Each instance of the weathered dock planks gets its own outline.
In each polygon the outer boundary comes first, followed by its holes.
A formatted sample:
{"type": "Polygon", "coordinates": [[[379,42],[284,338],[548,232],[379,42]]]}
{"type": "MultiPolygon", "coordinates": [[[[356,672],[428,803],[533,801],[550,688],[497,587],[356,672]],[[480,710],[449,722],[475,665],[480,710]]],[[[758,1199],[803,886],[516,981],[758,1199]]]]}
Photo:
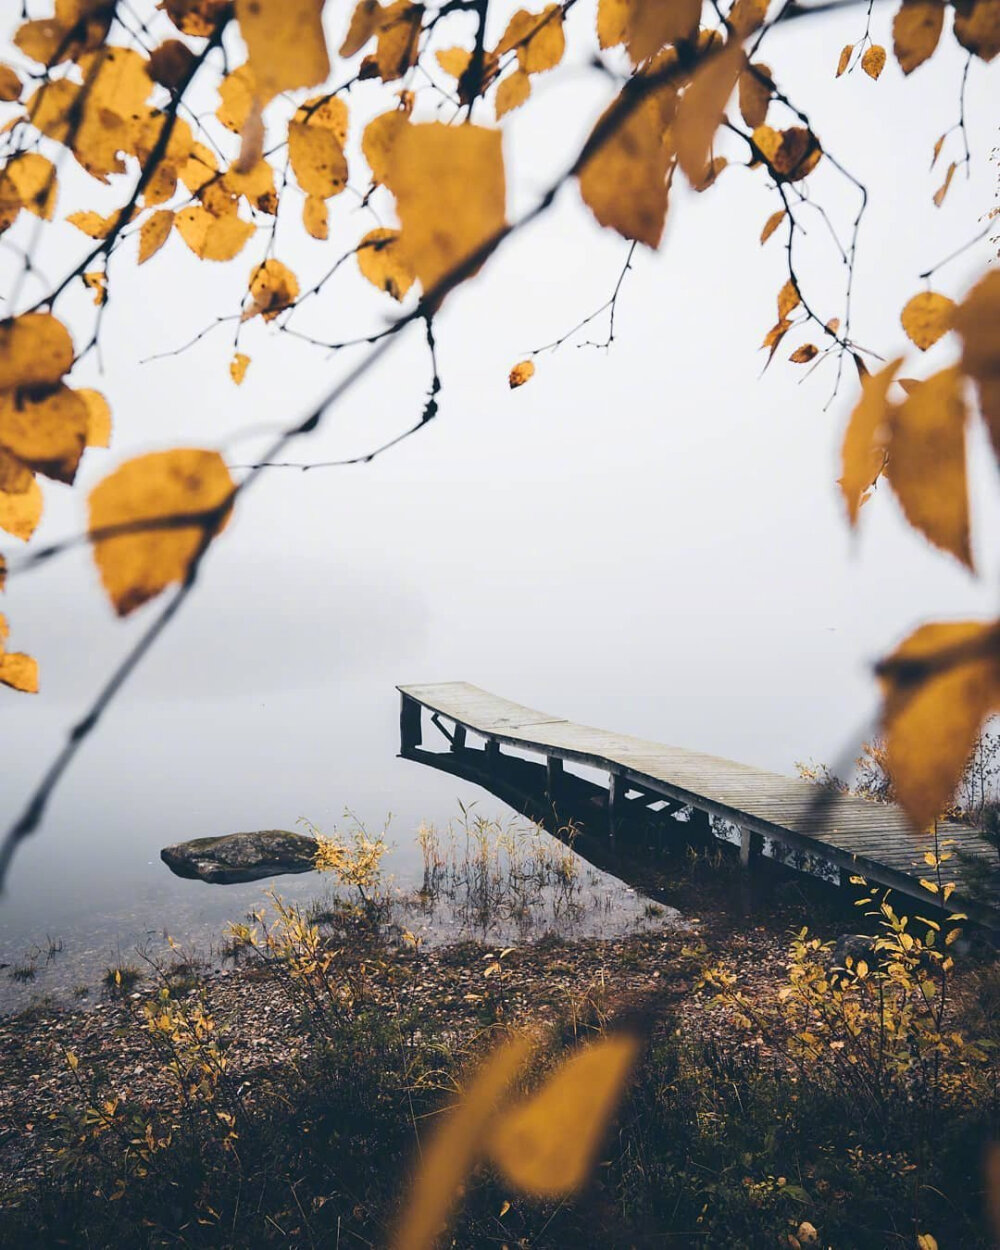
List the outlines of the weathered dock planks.
{"type": "MultiPolygon", "coordinates": [[[[413,754],[422,741],[422,710],[427,710],[456,753],[465,750],[467,731],[485,740],[484,759],[496,758],[501,744],[547,757],[549,785],[557,783],[564,760],[609,772],[608,822],[613,837],[617,819],[633,801],[626,798],[630,791],[641,791],[650,803],[661,798],[731,822],[742,829],[744,863],[759,853],[761,837],[789,849],[810,852],[847,873],[857,873],[936,908],[942,900],[920,882],[934,876],[922,858],[932,844],[927,835],[916,835],[900,808],[833,792],[807,782],[705,754],[582,725],[503,699],[463,681],[397,687],[401,695],[401,755],[413,754]]],[[[938,846],[953,853],[944,870],[944,879],[957,882],[948,910],[960,910],[993,929],[1000,928],[1000,910],[989,901],[972,895],[975,861],[995,863],[996,853],[975,829],[942,820],[937,827],[938,846]]]]}

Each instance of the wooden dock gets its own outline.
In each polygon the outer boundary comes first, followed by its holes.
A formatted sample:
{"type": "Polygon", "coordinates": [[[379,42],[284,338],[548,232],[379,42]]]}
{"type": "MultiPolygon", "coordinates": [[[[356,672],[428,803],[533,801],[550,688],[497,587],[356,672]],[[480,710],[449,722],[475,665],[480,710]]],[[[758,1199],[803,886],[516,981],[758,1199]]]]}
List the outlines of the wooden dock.
{"type": "MultiPolygon", "coordinates": [[[[503,769],[502,744],[545,759],[544,786],[546,799],[557,804],[561,789],[571,783],[563,764],[574,763],[607,772],[608,785],[604,800],[607,836],[612,842],[638,812],[668,821],[678,839],[712,839],[713,817],[740,829],[740,860],[749,871],[767,844],[775,858],[817,860],[839,870],[842,885],[854,873],[920,901],[927,908],[941,908],[941,898],[920,882],[936,879],[923,858],[933,842],[914,832],[901,808],[841,794],[833,790],[717,757],[586,726],[505,700],[463,681],[401,687],[400,739],[402,756],[431,762],[435,756],[421,749],[424,711],[440,732],[451,757],[476,757],[472,776],[484,778],[503,769]],[[468,741],[469,732],[483,740],[478,749],[468,741]]],[[[1000,929],[1000,910],[992,900],[973,896],[977,864],[996,865],[996,852],[973,828],[943,820],[937,826],[938,846],[954,854],[942,870],[942,880],[957,882],[947,911],[961,911],[992,929],[1000,929]]]]}

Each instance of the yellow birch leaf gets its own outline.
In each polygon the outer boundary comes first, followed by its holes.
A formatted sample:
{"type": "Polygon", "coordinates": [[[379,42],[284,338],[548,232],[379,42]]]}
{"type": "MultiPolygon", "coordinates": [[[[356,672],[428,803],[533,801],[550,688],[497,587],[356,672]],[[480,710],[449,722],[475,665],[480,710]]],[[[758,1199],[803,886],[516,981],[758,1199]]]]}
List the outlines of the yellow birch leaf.
{"type": "Polygon", "coordinates": [[[894,54],[904,74],[908,75],[931,56],[937,47],[943,25],[945,5],[941,0],[905,0],[893,20],[894,54]]]}
{"type": "Polygon", "coordinates": [[[62,78],[43,83],[29,98],[25,107],[30,124],[56,142],[65,143],[73,129],[73,119],[78,113],[82,88],[68,79],[62,78]]]}
{"type": "Polygon", "coordinates": [[[665,46],[693,38],[698,29],[701,11],[701,0],[628,0],[625,42],[634,66],[649,58],[665,46]]]}
{"type": "Polygon", "coordinates": [[[183,33],[198,37],[207,37],[212,35],[220,22],[231,16],[232,0],[162,0],[162,6],[172,21],[183,33]]]}
{"type": "Polygon", "coordinates": [[[693,186],[694,190],[700,193],[708,190],[715,182],[720,174],[730,164],[725,156],[715,156],[709,163],[704,176],[701,182],[693,186]]]}
{"type": "Polygon", "coordinates": [[[292,119],[294,123],[302,123],[320,127],[332,132],[342,146],[347,142],[349,113],[347,105],[341,97],[333,94],[322,96],[315,96],[308,99],[297,109],[292,119]]]}
{"type": "Polygon", "coordinates": [[[386,184],[395,197],[401,226],[400,257],[428,291],[500,233],[505,225],[505,182],[501,132],[472,125],[453,126],[432,122],[402,128],[392,148],[386,184]]]}
{"type": "Polygon", "coordinates": [[[942,337],[950,327],[951,319],[955,306],[954,301],[947,297],[933,292],[921,292],[910,299],[904,307],[901,314],[901,324],[907,336],[921,351],[925,351],[942,337]]]}
{"type": "Polygon", "coordinates": [[[885,48],[879,45],[872,45],[865,51],[861,62],[863,71],[870,77],[877,80],[884,68],[886,61],[886,53],[885,48]]]}
{"type": "Polygon", "coordinates": [[[429,1143],[423,1145],[400,1224],[391,1243],[395,1250],[432,1250],[449,1215],[462,1185],[472,1168],[503,1096],[532,1053],[532,1042],[524,1036],[514,1036],[497,1047],[484,1063],[457,1105],[443,1116],[429,1143]]]}
{"type": "Polygon", "coordinates": [[[772,360],[782,339],[791,326],[791,320],[782,317],[768,332],[761,344],[761,349],[770,348],[768,363],[772,360]]]}
{"type": "Polygon", "coordinates": [[[801,346],[792,352],[789,359],[792,363],[807,363],[813,359],[818,353],[818,348],[813,344],[809,343],[801,346]]]}
{"type": "Polygon", "coordinates": [[[386,292],[398,301],[402,300],[415,280],[413,272],[407,268],[398,244],[400,232],[386,228],[376,228],[365,235],[359,243],[356,254],[360,271],[367,280],[379,289],[386,292]]]}
{"type": "Polygon", "coordinates": [[[55,385],[71,369],[74,358],[73,342],[66,327],[50,313],[28,313],[0,323],[0,391],[18,387],[34,388],[55,385]]]}
{"type": "Polygon", "coordinates": [[[754,129],[752,137],[754,143],[764,156],[772,173],[778,181],[797,181],[807,176],[815,168],[822,156],[822,149],[816,136],[805,127],[792,127],[778,132],[766,124],[754,129]]]}
{"type": "Polygon", "coordinates": [[[19,100],[22,88],[22,83],[17,73],[8,64],[0,63],[0,101],[9,102],[15,102],[19,100]]]}
{"type": "Polygon", "coordinates": [[[509,374],[508,381],[510,389],[515,389],[523,385],[531,379],[535,372],[535,364],[530,360],[524,360],[513,366],[509,374]]]}
{"type": "Polygon", "coordinates": [[[266,321],[273,320],[279,313],[293,304],[299,295],[300,287],[295,274],[281,261],[271,258],[254,267],[250,275],[249,290],[253,305],[244,312],[243,320],[258,314],[266,321]]]}
{"type": "Polygon", "coordinates": [[[323,0],[282,0],[281,4],[263,3],[259,0],[235,0],[235,9],[241,32],[248,49],[248,63],[254,72],[261,104],[267,104],[277,93],[323,83],[330,74],[330,63],[322,22],[323,0]]]}
{"type": "Polygon", "coordinates": [[[226,128],[236,134],[240,134],[254,106],[254,102],[257,97],[257,82],[254,72],[249,63],[244,63],[225,77],[219,85],[218,90],[220,103],[216,111],[217,118],[226,128]]]}
{"type": "Polygon", "coordinates": [[[21,205],[29,211],[44,220],[52,220],[57,196],[56,170],[51,161],[37,153],[23,153],[9,160],[3,170],[3,178],[14,187],[21,205]]]}
{"type": "Polygon", "coordinates": [[[39,688],[37,660],[27,654],[4,652],[0,656],[0,683],[23,693],[38,693],[39,688]]]}
{"type": "Polygon", "coordinates": [[[405,0],[397,0],[383,10],[379,26],[374,64],[382,81],[388,82],[402,77],[416,61],[419,48],[419,40],[424,6],[405,0]]]}
{"type": "Polygon", "coordinates": [[[940,208],[948,192],[953,177],[957,167],[956,162],[951,162],[948,169],[943,183],[934,194],[933,199],[935,206],[940,208]]]}
{"type": "Polygon", "coordinates": [[[236,162],[227,170],[221,181],[226,189],[237,195],[242,195],[249,204],[265,212],[273,214],[277,209],[277,199],[273,169],[267,161],[262,159],[248,170],[241,172],[236,162]]]}
{"type": "Polygon", "coordinates": [[[329,236],[328,207],[325,200],[321,196],[308,195],[304,201],[302,214],[303,224],[308,234],[315,239],[323,241],[327,240],[329,236]]]}
{"type": "Polygon", "coordinates": [[[60,383],[45,390],[21,390],[0,393],[0,444],[31,468],[47,476],[67,483],[73,481],[87,438],[88,415],[86,402],[75,391],[60,383]]]}
{"type": "MultiPolygon", "coordinates": [[[[615,230],[624,237],[657,248],[662,237],[668,200],[666,177],[672,154],[664,140],[664,129],[658,101],[651,95],[641,102],[593,152],[585,162],[578,175],[581,196],[599,223],[615,230]]],[[[609,115],[620,106],[620,96],[597,122],[594,134],[601,131],[609,115]]]]}
{"type": "Polygon", "coordinates": [[[235,215],[217,217],[201,206],[189,206],[176,213],[175,225],[185,242],[194,253],[202,259],[216,261],[228,261],[238,255],[254,232],[254,226],[235,215]]]}
{"type": "Polygon", "coordinates": [[[786,215],[786,210],[782,209],[776,211],[769,217],[762,230],[760,238],[761,246],[767,241],[782,222],[786,215]]]}
{"type": "Polygon", "coordinates": [[[151,51],[147,68],[148,75],[155,82],[172,90],[180,86],[193,67],[195,60],[194,54],[187,44],[177,38],[164,41],[151,51]]]}
{"type": "Polygon", "coordinates": [[[607,49],[623,43],[626,37],[630,0],[598,0],[597,15],[597,30],[599,45],[602,49],[607,49]]]}
{"type": "Polygon", "coordinates": [[[704,179],[713,139],[745,61],[742,45],[734,41],[699,65],[679,102],[674,130],[674,137],[679,165],[691,184],[696,185],[704,179]]]}
{"type": "Polygon", "coordinates": [[[847,70],[855,45],[849,44],[842,48],[839,58],[835,77],[839,78],[847,70]]]}
{"type": "Polygon", "coordinates": [[[949,804],[984,720],[1000,708],[1000,625],[967,620],[963,622],[926,624],[913,632],[878,668],[884,701],[882,717],[887,746],[887,763],[898,799],[918,829],[926,829],[949,804]]]}
{"type": "Polygon", "coordinates": [[[292,121],[288,127],[288,150],[291,165],[300,186],[306,193],[326,199],[341,193],[346,185],[348,173],[347,160],[341,143],[335,133],[325,127],[292,121]]]}
{"type": "Polygon", "coordinates": [[[773,89],[770,67],[762,63],[756,63],[743,71],[739,80],[739,108],[745,122],[752,130],[762,125],[765,121],[773,89]]]}
{"type": "Polygon", "coordinates": [[[214,154],[207,146],[196,141],[192,146],[190,153],[178,169],[178,176],[188,190],[194,194],[200,191],[218,174],[218,167],[214,154]]]}
{"type": "Polygon", "coordinates": [[[955,13],[953,31],[958,44],[988,63],[1000,52],[1000,0],[954,0],[955,13]]]}
{"type": "Polygon", "coordinates": [[[169,235],[174,222],[174,212],[168,209],[162,209],[155,212],[143,222],[140,228],[139,241],[138,263],[143,264],[149,259],[162,247],[169,235]]]}
{"type": "Polygon", "coordinates": [[[112,420],[110,407],[105,397],[95,389],[81,388],[75,392],[84,403],[87,409],[86,446],[104,448],[109,447],[112,429],[112,420]]]}
{"type": "Polygon", "coordinates": [[[339,55],[344,58],[353,57],[377,32],[382,20],[383,10],[377,0],[360,0],[353,12],[348,31],[339,50],[339,55]]]}
{"type": "Polygon", "coordinates": [[[81,275],[84,286],[93,292],[93,302],[99,307],[107,301],[107,273],[103,270],[85,272],[81,275]]]}
{"type": "Polygon", "coordinates": [[[745,39],[761,27],[766,17],[769,0],[736,0],[731,9],[728,16],[728,23],[739,38],[745,39]]]}
{"type": "Polygon", "coordinates": [[[102,581],[116,612],[123,617],[176,581],[182,583],[207,536],[212,537],[223,527],[228,514],[216,515],[233,493],[234,485],[226,465],[217,451],[178,448],[149,454],[125,462],[92,490],[89,499],[89,526],[91,533],[149,521],[172,520],[170,527],[141,529],[94,541],[94,556],[102,581]],[[191,514],[213,514],[189,525],[177,524],[191,514]]]}
{"type": "Polygon", "coordinates": [[[141,110],[152,90],[152,83],[147,71],[148,61],[145,56],[134,49],[115,45],[107,45],[79,57],[77,62],[86,83],[86,109],[98,112],[106,109],[124,118],[141,110]]]}
{"type": "Polygon", "coordinates": [[[976,382],[982,413],[990,434],[995,453],[1000,461],[1000,337],[996,331],[1000,321],[1000,272],[994,270],[989,272],[975,285],[952,315],[952,325],[963,340],[962,370],[976,382]]]}
{"type": "Polygon", "coordinates": [[[362,152],[371,171],[373,182],[377,184],[385,183],[390,164],[392,151],[401,133],[410,125],[408,112],[401,110],[393,110],[377,116],[366,126],[362,138],[362,152]]]}
{"type": "Polygon", "coordinates": [[[531,91],[531,83],[529,75],[519,68],[502,79],[497,88],[495,100],[495,114],[498,121],[507,113],[521,106],[529,98],[531,91]]]}
{"type": "Polygon", "coordinates": [[[838,483],[844,497],[851,526],[855,525],[864,495],[877,480],[884,468],[890,432],[891,405],[888,400],[888,391],[903,359],[898,357],[878,373],[862,377],[862,395],[852,413],[846,429],[841,453],[842,473],[838,483]]]}
{"type": "Polygon", "coordinates": [[[582,1047],[559,1066],[537,1093],[497,1117],[490,1140],[490,1156],[511,1183],[532,1195],[550,1198],[561,1197],[578,1190],[587,1178],[600,1142],[619,1102],[627,1078],[640,1050],[638,1040],[628,1035],[612,1035],[582,1047]]]}
{"type": "Polygon", "coordinates": [[[447,49],[440,50],[435,53],[435,57],[441,69],[451,77],[459,79],[466,70],[471,60],[471,50],[458,46],[454,46],[447,49]]]}
{"type": "Polygon", "coordinates": [[[11,494],[0,490],[0,528],[17,538],[27,541],[31,537],[41,518],[43,507],[43,497],[41,489],[36,480],[32,479],[28,489],[11,494]]]}
{"type": "Polygon", "coordinates": [[[230,363],[230,372],[233,382],[237,385],[241,385],[244,379],[250,363],[250,357],[244,353],[236,353],[230,363]]]}
{"type": "Polygon", "coordinates": [[[797,287],[793,279],[788,279],[779,292],[777,299],[777,308],[779,321],[785,319],[802,301],[797,287]]]}
{"type": "Polygon", "coordinates": [[[34,474],[21,460],[8,450],[0,446],[0,491],[9,494],[21,494],[29,489],[34,478],[34,474]]]}
{"type": "Polygon", "coordinates": [[[922,532],[930,542],[956,556],[966,567],[973,568],[970,544],[965,431],[966,413],[960,369],[953,367],[937,373],[916,387],[891,414],[889,454],[885,473],[910,524],[922,532]]]}

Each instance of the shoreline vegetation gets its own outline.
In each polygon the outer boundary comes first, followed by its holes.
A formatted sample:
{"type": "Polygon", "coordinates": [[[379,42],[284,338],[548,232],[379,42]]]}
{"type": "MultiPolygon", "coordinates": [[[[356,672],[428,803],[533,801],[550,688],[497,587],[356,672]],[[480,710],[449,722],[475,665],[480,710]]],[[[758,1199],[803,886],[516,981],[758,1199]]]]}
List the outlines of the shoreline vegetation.
{"type": "MultiPolygon", "coordinates": [[[[579,1193],[551,1197],[519,1191],[493,1163],[481,1162],[463,1179],[444,1246],[826,1247],[838,1250],[991,1246],[989,1170],[997,1170],[1000,976],[993,948],[946,917],[900,917],[894,901],[857,884],[853,914],[818,880],[781,881],[745,915],[738,869],[723,851],[678,856],[664,866],[664,895],[685,905],[681,922],[660,908],[661,925],[612,939],[539,936],[512,946],[471,942],[430,948],[395,918],[380,866],[384,844],[357,827],[346,840],[320,839],[319,866],[338,882],[338,892],[308,910],[284,903],[276,890],[267,909],[229,927],[226,968],[206,968],[183,950],[109,970],[101,1004],[87,1011],[38,1006],[0,1021],[0,1244],[7,1246],[379,1246],[391,1244],[415,1163],[468,1090],[469,1073],[514,1033],[535,1038],[534,1057],[517,1076],[515,1093],[527,1098],[586,1044],[613,1035],[622,1020],[642,1018],[643,1051],[600,1137],[595,1164],[579,1193]],[[834,944],[845,929],[868,934],[834,944]]],[[[571,904],[580,861],[556,841],[543,856],[529,854],[511,830],[472,816],[462,857],[424,828],[425,896],[453,888],[481,907],[527,909],[543,891],[560,890],[571,904]]]]}

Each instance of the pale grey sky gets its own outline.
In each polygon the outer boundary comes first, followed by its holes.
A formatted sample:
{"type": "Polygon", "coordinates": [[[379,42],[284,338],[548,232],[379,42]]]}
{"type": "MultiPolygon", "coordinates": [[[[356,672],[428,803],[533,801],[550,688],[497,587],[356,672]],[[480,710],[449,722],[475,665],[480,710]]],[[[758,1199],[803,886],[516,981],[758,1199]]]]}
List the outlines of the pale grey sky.
{"type": "MultiPolygon", "coordinates": [[[[774,298],[786,275],[780,238],[760,248],[759,229],[778,204],[760,172],[731,168],[701,197],[676,185],[660,253],[641,251],[622,291],[612,352],[566,346],[540,358],[531,384],[509,392],[506,372],[531,349],[556,338],[609,296],[627,253],[624,240],[596,226],[569,185],[550,214],[512,241],[439,316],[440,418],[371,466],[306,473],[275,470],[248,496],[204,565],[200,589],[81,754],[40,831],[16,859],[0,925],[36,923],[85,894],[112,900],[117,873],[166,898],[158,846],[183,837],[292,823],[299,814],[330,824],[347,804],[374,822],[394,809],[401,843],[419,818],[446,819],[465,788],[395,760],[396,682],[461,679],[569,717],[790,772],[801,758],[834,760],[877,706],[869,664],[920,621],[995,611],[1000,529],[996,468],[977,427],[970,444],[978,580],[908,529],[886,487],[865,507],[860,535],[848,534],[836,486],[838,442],[857,387],[850,374],[831,405],[832,364],[810,377],[783,359],[804,337],[791,335],[766,375],[758,344],[774,320],[774,298]]],[[[833,74],[840,48],[863,34],[861,6],[773,33],[763,57],[811,116],[822,141],[868,185],[873,199],[858,244],[854,337],[883,354],[908,353],[904,374],[922,376],[949,361],[956,347],[946,339],[920,359],[899,328],[899,307],[921,287],[917,274],[973,234],[995,195],[996,67],[972,64],[966,106],[974,176],[956,179],[942,210],[930,202],[943,171],[927,172],[933,141],[957,119],[963,59],[949,34],[936,57],[905,82],[892,59],[880,80],[833,74]]],[[[129,455],[174,444],[223,445],[242,463],[262,440],[231,445],[234,434],[262,422],[286,425],[352,364],[252,323],[240,342],[253,360],[242,388],[230,383],[231,327],[221,327],[180,357],[140,364],[236,308],[256,252],[221,267],[197,261],[177,236],[140,271],[125,252],[113,262],[100,377],[92,357],[71,380],[105,390],[116,418],[111,451],[88,452],[76,489],[47,484],[41,543],[82,529],[87,488],[129,455]]],[[[43,690],[36,700],[0,691],[0,808],[10,818],[151,608],[116,622],[85,552],[11,583],[4,602],[14,645],[39,656],[43,690]]],[[[580,67],[536,80],[534,99],[512,118],[505,149],[512,214],[522,210],[577,147],[612,93],[607,78],[587,68],[575,34],[591,20],[592,6],[578,5],[567,28],[580,67]]],[[[417,326],[315,435],[294,447],[294,458],[321,459],[363,451],[415,420],[429,369],[417,326]]],[[[349,267],[294,323],[326,337],[365,333],[393,309],[349,267]]],[[[358,238],[358,201],[346,194],[335,203],[329,244],[307,239],[291,212],[275,253],[307,281],[358,238]]],[[[843,274],[815,219],[799,275],[811,298],[837,316],[843,274]]],[[[843,226],[855,203],[825,160],[810,180],[811,192],[843,226]]],[[[62,225],[44,235],[43,271],[58,277],[79,251],[82,235],[62,225]]],[[[958,297],[987,263],[985,243],[940,272],[937,288],[958,297]]],[[[68,177],[59,212],[85,203],[110,208],[85,177],[68,177]]],[[[58,307],[83,341],[92,311],[87,293],[73,292],[58,307]]],[[[366,83],[352,99],[356,120],[381,109],[386,89],[366,83]]],[[[872,35],[889,44],[890,5],[875,6],[872,35]]],[[[332,43],[339,43],[348,5],[329,4],[332,43]]]]}

